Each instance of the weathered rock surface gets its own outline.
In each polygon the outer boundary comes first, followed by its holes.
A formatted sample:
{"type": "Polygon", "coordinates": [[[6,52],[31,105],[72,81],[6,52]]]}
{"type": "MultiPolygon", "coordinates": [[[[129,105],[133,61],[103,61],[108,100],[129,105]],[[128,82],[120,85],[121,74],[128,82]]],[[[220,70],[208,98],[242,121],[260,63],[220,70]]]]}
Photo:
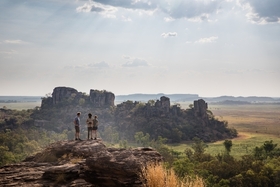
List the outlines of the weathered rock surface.
{"type": "Polygon", "coordinates": [[[76,89],[68,87],[58,87],[54,88],[52,95],[53,104],[57,104],[63,101],[64,100],[66,100],[70,98],[71,97],[75,97],[78,92],[76,89]]]}
{"type": "Polygon", "coordinates": [[[161,162],[163,158],[158,152],[150,148],[121,149],[115,148],[108,148],[99,140],[90,140],[88,141],[63,141],[52,144],[42,152],[30,157],[26,158],[23,162],[16,164],[4,166],[0,168],[0,186],[20,186],[24,187],[35,186],[41,187],[50,186],[62,186],[101,187],[138,187],[143,186],[139,176],[141,169],[146,163],[153,162],[161,162]]]}
{"type": "Polygon", "coordinates": [[[95,90],[91,89],[90,92],[90,102],[94,105],[92,106],[99,107],[107,107],[114,106],[115,96],[112,92],[104,91],[95,90]]]}
{"type": "Polygon", "coordinates": [[[207,113],[208,105],[203,99],[198,99],[200,100],[196,100],[195,99],[194,104],[195,115],[200,117],[204,119],[208,118],[207,117],[207,113]]]}
{"type": "Polygon", "coordinates": [[[169,113],[170,105],[170,99],[168,97],[162,96],[159,101],[158,99],[155,104],[156,107],[162,109],[163,111],[167,113],[168,111],[169,113]]]}

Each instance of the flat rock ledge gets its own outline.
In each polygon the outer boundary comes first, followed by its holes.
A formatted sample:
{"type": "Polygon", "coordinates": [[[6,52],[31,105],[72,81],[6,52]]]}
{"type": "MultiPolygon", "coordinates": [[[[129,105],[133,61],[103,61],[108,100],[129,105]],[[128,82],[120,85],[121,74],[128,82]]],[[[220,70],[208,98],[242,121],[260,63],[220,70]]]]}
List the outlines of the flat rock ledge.
{"type": "Polygon", "coordinates": [[[101,140],[88,140],[86,141],[61,141],[51,144],[43,151],[33,156],[27,158],[23,161],[19,163],[0,167],[0,186],[7,187],[31,187],[54,187],[58,186],[69,187],[77,186],[82,187],[138,187],[143,186],[142,181],[139,175],[143,166],[146,164],[151,162],[156,163],[162,162],[163,160],[162,156],[152,148],[142,147],[132,149],[112,148],[108,148],[103,144],[101,140]]]}

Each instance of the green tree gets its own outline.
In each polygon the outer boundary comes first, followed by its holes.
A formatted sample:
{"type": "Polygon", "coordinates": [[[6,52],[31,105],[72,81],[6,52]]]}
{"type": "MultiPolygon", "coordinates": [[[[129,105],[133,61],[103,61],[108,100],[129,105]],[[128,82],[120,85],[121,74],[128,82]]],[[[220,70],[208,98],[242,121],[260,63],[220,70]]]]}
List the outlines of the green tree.
{"type": "Polygon", "coordinates": [[[267,154],[273,151],[277,145],[278,144],[273,144],[273,140],[269,140],[271,141],[265,141],[263,145],[263,147],[266,153],[267,154]]]}
{"type": "Polygon", "coordinates": [[[223,144],[224,144],[225,148],[227,153],[230,153],[232,145],[232,141],[230,140],[225,140],[223,144]]]}
{"type": "Polygon", "coordinates": [[[134,136],[134,138],[137,144],[140,144],[143,137],[144,137],[144,134],[141,130],[140,132],[136,132],[134,136]]]}
{"type": "Polygon", "coordinates": [[[194,155],[193,155],[195,160],[200,161],[203,157],[203,153],[205,152],[205,148],[209,147],[206,145],[208,144],[206,144],[201,140],[200,139],[195,137],[196,138],[193,138],[194,143],[193,143],[192,147],[194,150],[194,155]]]}

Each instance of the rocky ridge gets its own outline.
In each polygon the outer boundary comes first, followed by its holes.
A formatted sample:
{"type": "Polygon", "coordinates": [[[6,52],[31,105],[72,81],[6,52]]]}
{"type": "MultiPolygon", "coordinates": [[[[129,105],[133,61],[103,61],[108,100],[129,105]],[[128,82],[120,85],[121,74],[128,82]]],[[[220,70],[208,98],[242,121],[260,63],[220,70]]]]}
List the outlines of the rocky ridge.
{"type": "Polygon", "coordinates": [[[114,148],[108,148],[103,144],[101,140],[73,141],[70,141],[60,141],[52,144],[41,152],[33,156],[27,158],[23,161],[17,164],[7,165],[0,168],[0,186],[19,186],[24,187],[35,186],[39,187],[48,186],[88,186],[95,187],[99,186],[106,187],[129,187],[138,187],[143,186],[141,179],[139,175],[143,166],[148,163],[153,162],[160,162],[164,160],[158,152],[151,148],[147,148],[141,147],[132,149],[114,148]]]}

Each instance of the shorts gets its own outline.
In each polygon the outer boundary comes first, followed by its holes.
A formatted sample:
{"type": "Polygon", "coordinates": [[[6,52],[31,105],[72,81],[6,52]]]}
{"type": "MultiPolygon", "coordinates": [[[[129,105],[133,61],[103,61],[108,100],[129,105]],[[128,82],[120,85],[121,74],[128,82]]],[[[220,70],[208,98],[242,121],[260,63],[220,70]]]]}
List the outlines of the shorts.
{"type": "Polygon", "coordinates": [[[92,129],[92,127],[88,127],[88,131],[91,131],[92,129]]]}
{"type": "Polygon", "coordinates": [[[96,125],[95,127],[92,127],[92,130],[97,130],[98,129],[96,125]]]}
{"type": "Polygon", "coordinates": [[[80,126],[75,126],[75,130],[77,134],[78,133],[80,132],[80,126]]]}

